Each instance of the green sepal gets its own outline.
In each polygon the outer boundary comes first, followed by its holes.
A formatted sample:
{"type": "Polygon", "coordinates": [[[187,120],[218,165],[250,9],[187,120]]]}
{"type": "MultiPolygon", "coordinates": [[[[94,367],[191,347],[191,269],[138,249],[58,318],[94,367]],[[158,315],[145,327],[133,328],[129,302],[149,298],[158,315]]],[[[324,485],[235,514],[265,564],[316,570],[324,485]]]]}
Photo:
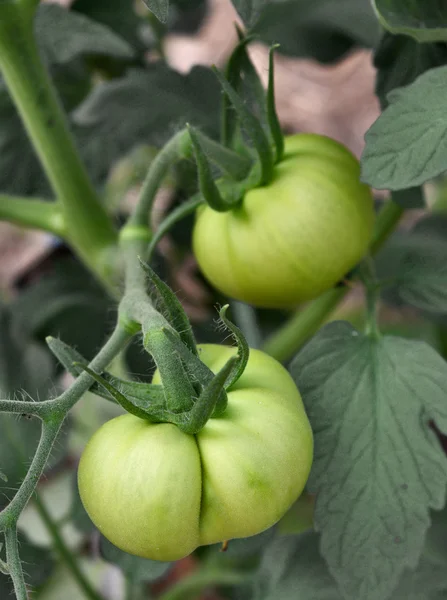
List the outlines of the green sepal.
{"type": "Polygon", "coordinates": [[[150,261],[153,255],[154,250],[159,242],[168,232],[173,226],[187,216],[194,212],[204,201],[201,195],[197,194],[179,206],[167,215],[167,217],[163,220],[154,234],[149,245],[148,244],[147,260],[150,261]]]}
{"type": "Polygon", "coordinates": [[[234,368],[234,364],[237,360],[236,357],[231,357],[221,370],[217,373],[204,389],[191,410],[185,415],[186,419],[176,424],[183,432],[194,435],[202,429],[213,414],[215,410],[218,398],[224,393],[226,398],[225,388],[225,384],[230,374],[234,368]]]}
{"type": "Polygon", "coordinates": [[[188,348],[183,344],[178,336],[167,328],[166,327],[163,331],[167,338],[171,343],[173,347],[178,353],[185,365],[188,371],[191,375],[193,379],[200,383],[202,387],[208,384],[214,376],[213,372],[201,361],[197,354],[192,354],[188,348]]]}
{"type": "Polygon", "coordinates": [[[219,81],[225,93],[229,98],[240,120],[241,124],[245,129],[251,139],[259,159],[260,167],[260,176],[259,185],[266,185],[271,181],[273,174],[274,159],[269,139],[265,133],[260,122],[248,109],[241,98],[232,86],[219,71],[216,67],[211,67],[219,81]]]}
{"type": "MultiPolygon", "coordinates": [[[[242,60],[245,46],[252,38],[248,36],[242,40],[240,28],[236,27],[240,41],[234,49],[228,61],[225,74],[228,81],[235,90],[239,90],[241,82],[241,74],[242,60]]],[[[235,134],[236,134],[238,121],[236,112],[232,109],[230,99],[227,94],[223,94],[222,100],[221,135],[221,140],[224,145],[228,147],[233,147],[235,134]]]]}
{"type": "MultiPolygon", "coordinates": [[[[214,374],[197,356],[191,354],[189,350],[183,345],[178,337],[172,332],[167,329],[165,331],[166,336],[171,342],[174,349],[178,352],[193,380],[197,381],[200,387],[200,393],[202,393],[206,386],[212,381],[214,374]]],[[[222,393],[216,402],[216,405],[212,417],[218,417],[223,413],[227,405],[227,401],[226,394],[222,393]]]]}
{"type": "Polygon", "coordinates": [[[188,126],[189,131],[194,151],[197,168],[200,192],[207,203],[212,209],[218,212],[226,212],[234,208],[234,203],[230,202],[220,194],[213,177],[212,170],[208,158],[203,149],[200,141],[195,131],[192,127],[188,126]]]}
{"type": "MultiPolygon", "coordinates": [[[[78,352],[60,339],[49,336],[46,339],[46,343],[52,352],[66,370],[69,373],[74,377],[78,377],[83,371],[76,363],[88,363],[88,361],[78,352]]],[[[115,401],[108,392],[104,390],[98,385],[95,382],[90,389],[91,392],[110,401],[115,401]]]]}
{"type": "Polygon", "coordinates": [[[233,370],[229,374],[228,380],[225,384],[225,389],[228,389],[236,383],[243,373],[246,367],[249,357],[250,350],[247,342],[241,330],[225,316],[228,309],[229,305],[225,305],[220,309],[219,314],[221,321],[226,328],[230,330],[237,344],[238,352],[233,370]]]}
{"type": "Polygon", "coordinates": [[[103,377],[91,369],[87,365],[80,363],[76,363],[76,366],[87,373],[114,398],[116,402],[122,406],[129,413],[140,418],[154,422],[158,421],[157,416],[163,412],[165,408],[163,389],[159,386],[159,403],[154,403],[154,405],[140,406],[134,403],[132,398],[126,396],[122,393],[113,385],[103,377]]]}
{"type": "Polygon", "coordinates": [[[243,179],[247,176],[251,169],[253,162],[250,158],[232,150],[211,139],[199,130],[189,125],[190,135],[192,130],[196,140],[192,139],[194,146],[197,142],[208,159],[215,165],[225,174],[229,177],[237,181],[243,179]]]}
{"type": "MultiPolygon", "coordinates": [[[[266,97],[266,93],[264,87],[257,71],[247,51],[247,46],[253,39],[250,35],[245,39],[244,34],[236,25],[238,35],[240,40],[239,65],[240,70],[244,77],[243,95],[249,97],[249,104],[256,106],[259,112],[259,116],[262,126],[268,129],[268,121],[266,97]]],[[[238,90],[240,94],[243,90],[238,90]]]]}
{"type": "MultiPolygon", "coordinates": [[[[126,396],[131,396],[133,404],[140,406],[139,402],[148,403],[155,403],[159,402],[162,386],[156,386],[146,383],[127,381],[116,377],[104,371],[102,378],[110,385],[126,396]]],[[[46,340],[49,347],[54,354],[69,373],[77,378],[84,370],[79,364],[88,364],[88,361],[78,352],[60,339],[54,338],[49,336],[46,340]]],[[[110,401],[117,401],[107,390],[103,385],[96,382],[90,387],[91,392],[110,401]]]]}
{"type": "MultiPolygon", "coordinates": [[[[197,356],[193,356],[174,333],[166,330],[166,337],[171,341],[173,348],[175,348],[181,357],[192,378],[198,382],[200,387],[200,393],[202,393],[206,386],[212,381],[214,374],[197,356]]],[[[225,393],[222,393],[216,402],[216,405],[213,413],[213,417],[219,417],[225,410],[227,406],[227,397],[225,393]]]]}
{"type": "Polygon", "coordinates": [[[158,276],[149,265],[140,260],[141,265],[147,276],[150,283],[149,294],[156,306],[157,310],[161,312],[168,322],[179,335],[181,340],[190,350],[193,354],[197,355],[197,350],[193,332],[190,322],[182,305],[175,294],[158,276]]]}
{"type": "Polygon", "coordinates": [[[152,329],[150,320],[148,323],[142,323],[143,331],[143,344],[145,348],[152,356],[158,368],[163,386],[166,400],[166,406],[168,410],[174,413],[184,412],[188,410],[192,407],[196,393],[190,378],[185,369],[184,365],[178,352],[172,350],[172,346],[165,333],[165,328],[152,329]]]}
{"type": "Polygon", "coordinates": [[[267,94],[267,119],[271,135],[276,148],[276,162],[281,161],[284,153],[284,138],[277,113],[275,99],[274,74],[274,51],[279,47],[279,43],[271,47],[269,53],[269,74],[267,94]]]}

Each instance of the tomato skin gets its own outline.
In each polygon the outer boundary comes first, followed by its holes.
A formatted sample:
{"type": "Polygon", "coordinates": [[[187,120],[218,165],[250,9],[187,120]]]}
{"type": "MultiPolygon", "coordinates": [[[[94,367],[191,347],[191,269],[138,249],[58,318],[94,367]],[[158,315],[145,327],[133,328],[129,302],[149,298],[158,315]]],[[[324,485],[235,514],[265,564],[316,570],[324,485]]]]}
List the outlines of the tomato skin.
{"type": "MultiPolygon", "coordinates": [[[[221,417],[211,419],[196,436],[185,434],[172,424],[152,424],[129,414],[112,419],[97,431],[89,442],[81,458],[78,474],[80,496],[89,515],[100,531],[116,546],[132,554],[157,560],[177,560],[191,553],[196,547],[234,538],[254,535],[268,528],[279,520],[302,492],[311,467],[313,447],[312,434],[298,390],[287,371],[272,358],[261,352],[252,350],[246,370],[228,394],[228,408],[221,417]]],[[[205,345],[200,348],[202,360],[214,371],[219,370],[237,349],[224,346],[205,345]]],[[[156,373],[154,382],[160,381],[156,373]]]]}
{"type": "Polygon", "coordinates": [[[250,190],[245,196],[241,205],[229,212],[219,213],[206,206],[199,207],[193,234],[193,250],[203,274],[218,289],[227,295],[260,307],[289,307],[311,299],[333,286],[357,264],[366,252],[371,237],[374,220],[373,199],[370,189],[359,181],[360,169],[358,160],[344,147],[336,141],[314,134],[298,134],[285,139],[285,158],[275,167],[273,179],[269,185],[250,190]]]}

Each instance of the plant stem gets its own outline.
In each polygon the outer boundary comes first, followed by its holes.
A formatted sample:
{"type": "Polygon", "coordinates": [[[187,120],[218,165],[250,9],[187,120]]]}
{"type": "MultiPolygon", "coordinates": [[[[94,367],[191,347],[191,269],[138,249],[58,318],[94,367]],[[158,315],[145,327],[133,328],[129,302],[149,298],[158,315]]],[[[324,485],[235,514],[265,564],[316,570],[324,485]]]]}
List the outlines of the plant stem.
{"type": "Polygon", "coordinates": [[[233,313],[235,322],[244,335],[249,346],[255,349],[261,347],[261,334],[257,320],[256,309],[250,305],[239,301],[233,301],[231,304],[231,309],[233,313]]]}
{"type": "Polygon", "coordinates": [[[64,220],[59,202],[54,202],[37,199],[30,199],[0,194],[0,220],[5,220],[20,226],[34,228],[49,232],[59,237],[65,237],[66,231],[64,220]]]}
{"type": "Polygon", "coordinates": [[[0,531],[7,531],[9,527],[15,526],[20,514],[24,509],[36,487],[39,480],[42,474],[55,440],[62,424],[63,418],[55,419],[50,423],[43,422],[42,427],[40,440],[35,454],[29,469],[19,489],[11,502],[4,510],[0,512],[0,531]]]}
{"type": "Polygon", "coordinates": [[[289,360],[319,328],[350,290],[343,286],[329,290],[295,314],[283,326],[267,339],[263,346],[263,351],[269,354],[281,362],[289,360]]]}
{"type": "MultiPolygon", "coordinates": [[[[133,335],[128,332],[118,324],[111,336],[103,347],[89,365],[91,370],[101,373],[124,348],[133,335]]],[[[65,415],[91,386],[94,381],[88,373],[83,372],[73,383],[68,390],[64,391],[59,398],[52,401],[57,409],[65,415]]]]}
{"type": "Polygon", "coordinates": [[[375,227],[370,247],[370,253],[373,255],[378,252],[396,227],[404,213],[404,208],[391,201],[387,201],[377,216],[375,227]]]}
{"type": "Polygon", "coordinates": [[[186,600],[192,593],[195,599],[207,587],[220,585],[225,586],[237,586],[245,583],[249,583],[249,577],[246,573],[242,573],[237,571],[223,570],[219,570],[208,567],[193,574],[180,582],[162,595],[158,600],[186,600]]]}
{"type": "MultiPolygon", "coordinates": [[[[344,286],[334,288],[326,292],[299,312],[292,316],[288,322],[266,340],[263,347],[264,351],[280,361],[289,361],[294,355],[319,328],[329,317],[350,289],[344,286]]],[[[403,209],[392,201],[388,201],[378,214],[370,248],[372,255],[377,252],[395,229],[403,213],[403,209]]]]}
{"type": "Polygon", "coordinates": [[[189,156],[191,151],[191,143],[189,133],[185,128],[171,138],[158,154],[152,163],[142,187],[138,203],[135,210],[129,219],[125,227],[147,227],[149,222],[150,215],[156,194],[164,179],[170,167],[181,158],[185,158],[189,156]]]}
{"type": "MultiPolygon", "coordinates": [[[[82,373],[69,388],[57,398],[44,402],[45,408],[45,419],[42,424],[41,437],[30,467],[19,489],[11,502],[0,514],[0,532],[5,531],[16,523],[20,514],[28,502],[42,474],[55,440],[65,417],[68,412],[93,383],[93,379],[86,373],[82,373]]],[[[124,347],[130,338],[130,334],[118,325],[111,337],[90,364],[92,370],[100,372],[107,367],[113,359],[124,347]]],[[[18,402],[19,406],[23,404],[18,402]]]]}
{"type": "Polygon", "coordinates": [[[18,549],[17,528],[15,524],[14,526],[5,531],[6,554],[7,562],[11,579],[12,579],[17,600],[28,600],[28,595],[24,578],[23,571],[18,549]]]}
{"type": "Polygon", "coordinates": [[[102,600],[102,598],[95,590],[81,569],[75,557],[71,551],[67,546],[59,530],[59,526],[54,521],[52,517],[37,491],[36,491],[34,499],[38,512],[51,536],[55,548],[66,565],[70,570],[79,587],[87,598],[91,600],[102,600]]]}
{"type": "Polygon", "coordinates": [[[0,69],[27,131],[61,206],[67,228],[67,240],[94,274],[110,289],[112,285],[112,274],[110,251],[116,243],[116,233],[111,220],[102,206],[90,181],[73,141],[66,118],[52,83],[41,60],[39,51],[34,38],[32,20],[23,6],[12,3],[4,5],[0,21],[0,69]]]}

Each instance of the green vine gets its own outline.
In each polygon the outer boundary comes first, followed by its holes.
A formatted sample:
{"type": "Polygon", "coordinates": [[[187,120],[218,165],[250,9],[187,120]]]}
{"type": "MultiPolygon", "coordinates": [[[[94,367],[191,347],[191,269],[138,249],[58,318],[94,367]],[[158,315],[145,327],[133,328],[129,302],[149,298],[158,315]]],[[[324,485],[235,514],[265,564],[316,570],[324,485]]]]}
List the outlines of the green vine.
{"type": "MultiPolygon", "coordinates": [[[[52,83],[40,58],[33,32],[33,14],[38,0],[18,0],[0,4],[0,69],[56,196],[54,203],[0,195],[0,218],[28,227],[36,227],[64,238],[110,293],[118,298],[117,283],[120,272],[124,268],[124,291],[119,303],[116,327],[108,340],[92,361],[73,360],[69,350],[51,339],[49,345],[67,359],[66,369],[75,371],[76,378],[69,388],[56,397],[37,402],[0,399],[0,412],[32,415],[41,421],[40,441],[28,471],[19,489],[7,507],[0,512],[0,531],[5,537],[7,568],[12,579],[18,600],[27,600],[27,591],[18,549],[17,526],[19,516],[35,492],[56,438],[69,411],[93,384],[112,400],[120,397],[119,381],[103,373],[113,359],[123,350],[134,335],[142,334],[145,349],[153,356],[161,376],[163,386],[154,386],[153,397],[160,401],[148,407],[137,406],[138,394],[126,399],[141,411],[146,410],[145,418],[173,422],[189,433],[195,434],[211,416],[226,408],[226,388],[234,383],[244,369],[248,355],[248,347],[241,332],[225,318],[225,308],[221,312],[221,319],[237,341],[238,353],[215,375],[199,360],[193,335],[180,304],[170,290],[142,263],[154,249],[155,243],[177,220],[195,209],[203,199],[198,195],[168,218],[154,234],[149,219],[156,195],[170,168],[180,160],[192,157],[194,148],[199,163],[207,148],[212,148],[214,159],[225,166],[234,168],[234,153],[206,140],[199,132],[191,132],[186,128],[175,134],[153,161],[143,185],[138,203],[119,235],[98,198],[73,141],[68,124],[52,83]]],[[[309,305],[266,342],[264,350],[280,360],[287,360],[317,330],[347,293],[347,286],[341,286],[328,291],[309,305]]],[[[258,156],[258,163],[253,172],[260,184],[270,181],[275,160],[268,137],[231,84],[216,72],[225,92],[248,131],[258,156]]],[[[162,600],[175,600],[200,591],[210,585],[235,585],[246,582],[246,574],[230,571],[211,570],[196,573],[164,595],[162,600]]],[[[71,569],[87,597],[93,600],[100,598],[79,569],[42,503],[37,496],[38,509],[52,536],[56,548],[71,569]]],[[[376,252],[398,223],[403,210],[389,202],[378,216],[371,252],[376,252]]],[[[274,119],[273,77],[269,81],[268,112],[277,155],[281,156],[282,148],[278,123],[274,119]]],[[[257,345],[253,315],[240,304],[237,312],[242,327],[246,328],[257,345]]],[[[252,164],[241,158],[241,174],[252,164]]]]}

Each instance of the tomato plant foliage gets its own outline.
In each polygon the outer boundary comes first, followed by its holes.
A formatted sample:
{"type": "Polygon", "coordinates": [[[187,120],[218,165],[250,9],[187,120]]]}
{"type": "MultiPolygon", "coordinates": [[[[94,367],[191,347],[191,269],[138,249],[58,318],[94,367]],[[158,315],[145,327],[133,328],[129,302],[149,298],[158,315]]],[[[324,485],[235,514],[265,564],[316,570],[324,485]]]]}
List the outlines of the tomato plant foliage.
{"type": "MultiPolygon", "coordinates": [[[[447,110],[447,11],[445,1],[429,0],[225,0],[238,24],[233,48],[215,54],[219,69],[200,63],[178,72],[171,54],[176,42],[198,50],[224,0],[74,0],[68,7],[35,0],[0,0],[0,220],[47,232],[35,238],[40,255],[19,254],[0,275],[0,597],[51,599],[61,561],[84,599],[108,598],[108,575],[85,576],[83,567],[101,555],[101,569],[113,564],[125,578],[128,598],[151,597],[185,570],[193,569],[160,598],[199,597],[204,588],[218,586],[221,598],[259,600],[441,600],[447,598],[447,491],[447,110]],[[312,132],[298,133],[282,120],[287,102],[275,92],[275,80],[295,72],[286,61],[310,59],[322,78],[343,66],[348,74],[357,52],[374,63],[377,116],[367,132],[360,161],[338,142],[312,132]],[[252,41],[271,47],[265,73],[250,59],[252,41]],[[231,321],[222,308],[217,329],[212,307],[230,303],[231,321]],[[65,513],[53,488],[60,486],[67,499],[65,513]],[[43,525],[52,544],[38,540],[43,525]],[[291,375],[267,353],[284,362],[291,375]],[[277,51],[288,58],[274,62],[277,51]]],[[[339,115],[330,98],[323,112],[339,115]]]]}

